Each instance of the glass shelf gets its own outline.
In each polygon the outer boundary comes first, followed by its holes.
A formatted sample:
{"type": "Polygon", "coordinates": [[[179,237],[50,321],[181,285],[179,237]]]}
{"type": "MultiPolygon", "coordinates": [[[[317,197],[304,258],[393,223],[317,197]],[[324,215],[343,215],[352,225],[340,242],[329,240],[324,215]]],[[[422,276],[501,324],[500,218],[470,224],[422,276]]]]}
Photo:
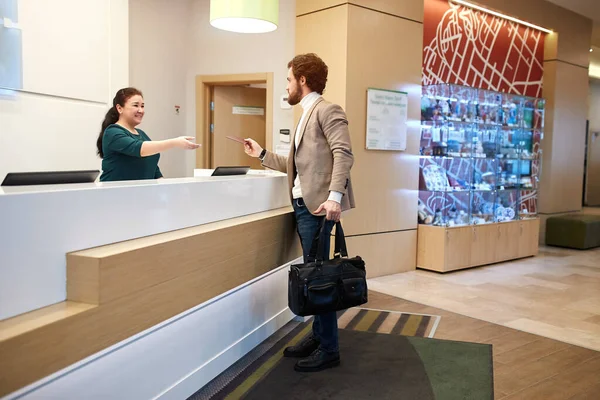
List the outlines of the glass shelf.
{"type": "Polygon", "coordinates": [[[435,223],[441,226],[456,226],[517,220],[537,217],[537,195],[541,170],[541,143],[543,136],[545,99],[534,98],[467,87],[458,85],[440,84],[423,87],[421,106],[421,127],[419,197],[420,223],[435,223]]]}

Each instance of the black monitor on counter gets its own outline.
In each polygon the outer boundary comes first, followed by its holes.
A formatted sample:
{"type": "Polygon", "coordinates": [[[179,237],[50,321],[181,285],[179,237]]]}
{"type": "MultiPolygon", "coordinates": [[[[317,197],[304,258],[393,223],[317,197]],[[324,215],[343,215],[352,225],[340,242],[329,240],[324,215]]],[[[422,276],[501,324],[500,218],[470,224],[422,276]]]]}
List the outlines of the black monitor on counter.
{"type": "Polygon", "coordinates": [[[217,176],[238,175],[245,175],[250,170],[250,166],[221,166],[216,168],[213,172],[211,176],[217,176]]]}
{"type": "Polygon", "coordinates": [[[77,170],[73,171],[54,171],[32,172],[16,172],[8,173],[0,186],[20,186],[37,185],[58,184],[81,183],[87,183],[94,182],[100,173],[100,170],[77,170]]]}

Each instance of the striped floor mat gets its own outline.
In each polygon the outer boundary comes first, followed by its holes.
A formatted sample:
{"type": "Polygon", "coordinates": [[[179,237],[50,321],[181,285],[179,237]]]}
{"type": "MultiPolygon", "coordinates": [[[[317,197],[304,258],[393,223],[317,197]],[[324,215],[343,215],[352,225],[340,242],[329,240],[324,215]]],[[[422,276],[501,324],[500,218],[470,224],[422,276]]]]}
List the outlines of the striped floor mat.
{"type": "Polygon", "coordinates": [[[398,334],[404,336],[433,337],[440,320],[440,316],[416,314],[361,308],[351,308],[338,315],[338,328],[343,329],[373,332],[391,334],[398,334]]]}
{"type": "MultiPolygon", "coordinates": [[[[297,343],[311,330],[312,318],[304,322],[292,321],[251,351],[189,398],[191,400],[240,399],[239,392],[244,393],[248,390],[247,386],[256,382],[276,364],[281,361],[283,348],[297,343]]],[[[424,337],[433,338],[441,317],[433,315],[416,314],[363,308],[352,308],[338,313],[338,325],[339,329],[382,333],[395,335],[424,337]]]]}

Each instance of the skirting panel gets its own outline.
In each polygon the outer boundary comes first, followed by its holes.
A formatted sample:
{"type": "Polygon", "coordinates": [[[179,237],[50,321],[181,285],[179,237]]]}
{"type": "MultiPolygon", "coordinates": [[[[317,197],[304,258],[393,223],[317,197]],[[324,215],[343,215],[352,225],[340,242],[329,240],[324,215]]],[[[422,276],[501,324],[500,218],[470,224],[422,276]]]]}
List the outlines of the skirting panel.
{"type": "Polygon", "coordinates": [[[417,234],[416,230],[364,235],[346,238],[348,248],[349,256],[359,255],[365,259],[367,271],[367,277],[370,278],[415,270],[416,266],[417,234]]]}
{"type": "Polygon", "coordinates": [[[292,319],[293,315],[287,307],[287,274],[289,263],[252,281],[187,311],[96,354],[6,397],[5,399],[132,399],[184,399],[188,397],[292,319]]]}

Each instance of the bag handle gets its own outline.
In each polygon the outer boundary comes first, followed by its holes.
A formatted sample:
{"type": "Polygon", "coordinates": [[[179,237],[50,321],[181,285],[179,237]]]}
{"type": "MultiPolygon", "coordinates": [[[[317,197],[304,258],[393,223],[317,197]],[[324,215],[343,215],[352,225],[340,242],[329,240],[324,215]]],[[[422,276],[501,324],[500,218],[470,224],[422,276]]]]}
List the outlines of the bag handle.
{"type": "Polygon", "coordinates": [[[342,257],[348,257],[347,247],[346,244],[344,232],[342,228],[341,222],[337,221],[336,226],[335,243],[334,256],[335,258],[342,257]]]}
{"type": "MultiPolygon", "coordinates": [[[[320,227],[315,234],[308,257],[308,262],[318,261],[322,262],[327,257],[324,253],[325,240],[330,240],[329,237],[324,237],[325,226],[328,221],[323,217],[320,227]]],[[[341,223],[339,220],[336,224],[334,255],[335,258],[348,256],[345,238],[341,223]]]]}

